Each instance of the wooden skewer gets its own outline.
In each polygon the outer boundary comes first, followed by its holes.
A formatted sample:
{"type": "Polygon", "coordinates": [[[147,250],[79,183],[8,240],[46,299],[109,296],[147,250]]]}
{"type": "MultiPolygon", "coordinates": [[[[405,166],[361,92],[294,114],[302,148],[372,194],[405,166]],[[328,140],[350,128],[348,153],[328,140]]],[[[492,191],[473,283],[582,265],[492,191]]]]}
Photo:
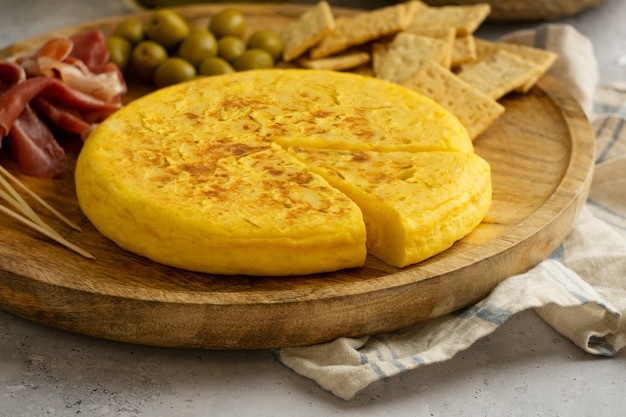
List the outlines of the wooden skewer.
{"type": "Polygon", "coordinates": [[[0,204],[0,212],[7,214],[13,218],[50,238],[64,246],[85,257],[91,259],[95,259],[93,255],[65,239],[57,232],[45,223],[34,211],[15,189],[8,182],[4,177],[9,178],[32,197],[71,227],[76,230],[81,231],[80,227],[72,222],[56,210],[33,192],[24,184],[6,170],[0,165],[0,183],[7,191],[0,190],[0,198],[3,199],[22,214],[12,211],[11,209],[0,204]]]}
{"type": "Polygon", "coordinates": [[[10,173],[10,172],[0,165],[0,173],[11,180],[16,184],[24,191],[55,215],[69,226],[74,229],[78,231],[83,231],[80,227],[63,215],[32,191],[24,184],[17,178],[10,173]]]}
{"type": "Polygon", "coordinates": [[[21,197],[6,181],[1,175],[0,178],[0,183],[8,190],[9,194],[1,190],[0,191],[0,198],[4,199],[7,202],[17,210],[21,212],[25,216],[35,223],[41,226],[52,230],[32,209],[21,197]]]}
{"type": "Polygon", "coordinates": [[[87,258],[92,259],[96,258],[88,252],[77,246],[68,241],[60,235],[52,230],[41,226],[33,222],[20,214],[16,213],[4,206],[0,204],[0,211],[5,213],[17,220],[25,224],[59,243],[68,248],[87,258]]]}

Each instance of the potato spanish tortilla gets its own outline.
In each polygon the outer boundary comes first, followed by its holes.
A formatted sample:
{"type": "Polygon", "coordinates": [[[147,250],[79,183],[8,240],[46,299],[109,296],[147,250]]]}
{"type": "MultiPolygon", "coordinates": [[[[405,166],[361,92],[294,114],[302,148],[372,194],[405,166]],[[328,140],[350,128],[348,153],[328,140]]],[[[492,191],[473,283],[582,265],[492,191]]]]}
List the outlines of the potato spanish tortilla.
{"type": "Polygon", "coordinates": [[[492,200],[489,165],[474,153],[466,128],[450,113],[428,97],[390,82],[354,74],[323,70],[273,69],[248,71],[200,79],[158,90],[134,101],[107,119],[88,137],[76,163],[76,189],[80,207],[99,231],[123,248],[169,266],[214,274],[285,275],[309,274],[362,266],[369,253],[398,268],[415,263],[441,252],[472,231],[485,216],[492,200]],[[437,244],[424,244],[434,238],[437,244]]]}

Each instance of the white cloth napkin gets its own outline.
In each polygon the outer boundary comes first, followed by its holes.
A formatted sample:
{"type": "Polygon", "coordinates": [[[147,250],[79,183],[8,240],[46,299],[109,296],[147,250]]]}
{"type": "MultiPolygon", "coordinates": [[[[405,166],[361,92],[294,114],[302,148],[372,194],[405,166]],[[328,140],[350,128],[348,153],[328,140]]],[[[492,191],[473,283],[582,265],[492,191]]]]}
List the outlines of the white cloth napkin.
{"type": "Polygon", "coordinates": [[[626,91],[617,87],[597,86],[598,72],[591,42],[570,26],[547,23],[531,31],[518,32],[506,37],[507,41],[528,44],[558,52],[560,56],[551,71],[579,101],[592,121],[596,136],[596,165],[590,195],[571,232],[561,246],[547,259],[526,273],[506,279],[486,298],[475,305],[452,314],[398,331],[359,338],[340,338],[332,342],[305,347],[278,349],[276,354],[284,364],[303,376],[313,379],[322,387],[343,399],[349,400],[358,392],[373,382],[426,365],[447,360],[482,337],[492,332],[514,314],[527,309],[534,309],[543,319],[585,351],[597,355],[612,356],[626,345],[626,239],[626,130],[623,117],[626,113],[626,91]]]}

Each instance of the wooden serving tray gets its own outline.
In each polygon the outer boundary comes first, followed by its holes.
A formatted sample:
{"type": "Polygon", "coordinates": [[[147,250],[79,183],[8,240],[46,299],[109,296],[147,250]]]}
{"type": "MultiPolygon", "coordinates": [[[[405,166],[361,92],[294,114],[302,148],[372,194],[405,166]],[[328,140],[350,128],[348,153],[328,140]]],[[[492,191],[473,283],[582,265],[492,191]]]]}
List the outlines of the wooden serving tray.
{"type": "MultiPolygon", "coordinates": [[[[591,128],[579,106],[555,80],[545,76],[529,94],[511,95],[501,100],[507,112],[475,142],[476,151],[491,164],[493,175],[493,204],[486,219],[475,231],[448,250],[424,262],[402,269],[391,267],[370,256],[363,268],[299,277],[219,276],[195,273],[163,266],[124,251],[98,233],[83,215],[77,203],[71,170],[63,180],[48,180],[20,177],[36,192],[82,227],[82,232],[73,231],[53,217],[43,218],[70,240],[94,254],[97,260],[87,260],[6,217],[0,217],[0,309],[49,326],[96,337],[154,346],[221,349],[251,349],[315,344],[343,336],[357,336],[394,330],[454,311],[484,298],[501,280],[532,268],[557,248],[570,230],[588,194],[594,162],[594,141],[591,128]]],[[[247,14],[249,28],[277,28],[304,12],[308,5],[234,5],[247,14]]],[[[120,19],[111,19],[56,32],[21,43],[0,53],[5,56],[27,47],[40,46],[44,38],[74,32],[94,25],[109,31],[120,19]]],[[[201,21],[226,5],[221,4],[178,9],[185,17],[201,21]]],[[[143,93],[138,87],[132,87],[135,95],[143,93]]],[[[353,11],[340,9],[335,14],[345,14],[353,11]]]]}

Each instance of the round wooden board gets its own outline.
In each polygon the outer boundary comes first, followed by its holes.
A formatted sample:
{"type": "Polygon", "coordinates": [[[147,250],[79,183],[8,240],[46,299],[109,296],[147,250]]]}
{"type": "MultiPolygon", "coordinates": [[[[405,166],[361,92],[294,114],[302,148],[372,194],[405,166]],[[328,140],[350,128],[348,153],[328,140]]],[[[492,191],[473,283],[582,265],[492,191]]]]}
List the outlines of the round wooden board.
{"type": "MultiPolygon", "coordinates": [[[[122,250],[98,233],[82,214],[75,197],[71,159],[67,178],[58,181],[20,177],[25,183],[84,229],[78,233],[39,210],[48,223],[95,256],[97,260],[87,260],[4,216],[0,218],[0,309],[54,327],[106,339],[157,346],[220,349],[249,349],[306,345],[323,342],[342,336],[356,336],[390,331],[452,312],[484,298],[502,279],[532,268],[557,248],[570,230],[588,194],[594,162],[594,141],[590,126],[579,106],[555,80],[545,76],[528,95],[511,95],[501,100],[507,112],[475,141],[476,151],[491,164],[493,175],[493,204],[486,219],[474,232],[443,253],[417,265],[402,269],[392,268],[370,256],[364,268],[300,277],[211,276],[162,266],[122,250]]],[[[302,13],[307,5],[235,5],[247,14],[250,29],[271,27],[275,29],[302,13]]],[[[4,56],[28,47],[39,46],[46,37],[75,32],[94,25],[109,31],[119,18],[83,25],[33,39],[0,52],[4,56]]],[[[225,5],[181,7],[184,16],[201,22],[225,5]]],[[[336,14],[352,13],[341,8],[336,14]]]]}

